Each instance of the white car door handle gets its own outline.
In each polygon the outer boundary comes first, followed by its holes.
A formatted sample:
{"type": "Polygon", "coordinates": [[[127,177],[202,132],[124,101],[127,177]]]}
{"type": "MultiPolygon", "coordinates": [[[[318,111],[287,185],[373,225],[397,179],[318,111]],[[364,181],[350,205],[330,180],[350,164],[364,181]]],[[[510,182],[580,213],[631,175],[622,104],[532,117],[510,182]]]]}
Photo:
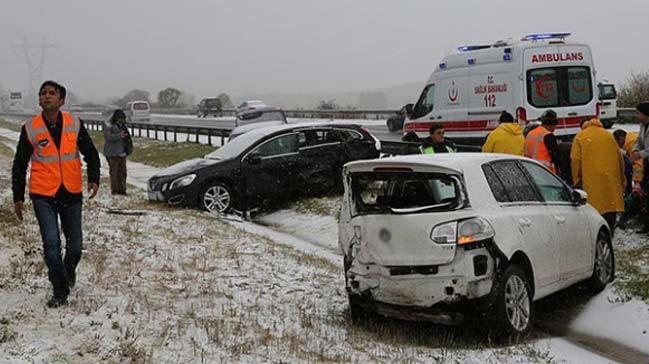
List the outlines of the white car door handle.
{"type": "Polygon", "coordinates": [[[519,225],[523,227],[527,227],[531,226],[532,221],[528,218],[519,218],[519,225]]]}
{"type": "Polygon", "coordinates": [[[566,218],[562,216],[557,216],[555,215],[554,217],[558,224],[562,224],[566,222],[566,218]]]}

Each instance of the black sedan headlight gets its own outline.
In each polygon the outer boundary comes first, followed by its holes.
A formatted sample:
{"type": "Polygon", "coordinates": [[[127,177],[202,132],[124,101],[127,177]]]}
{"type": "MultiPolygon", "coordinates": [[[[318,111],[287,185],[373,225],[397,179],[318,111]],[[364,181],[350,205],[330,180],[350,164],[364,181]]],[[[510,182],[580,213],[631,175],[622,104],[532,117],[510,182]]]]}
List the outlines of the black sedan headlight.
{"type": "Polygon", "coordinates": [[[196,174],[190,174],[175,179],[170,183],[168,189],[170,190],[182,187],[189,186],[195,180],[196,176],[196,174]]]}

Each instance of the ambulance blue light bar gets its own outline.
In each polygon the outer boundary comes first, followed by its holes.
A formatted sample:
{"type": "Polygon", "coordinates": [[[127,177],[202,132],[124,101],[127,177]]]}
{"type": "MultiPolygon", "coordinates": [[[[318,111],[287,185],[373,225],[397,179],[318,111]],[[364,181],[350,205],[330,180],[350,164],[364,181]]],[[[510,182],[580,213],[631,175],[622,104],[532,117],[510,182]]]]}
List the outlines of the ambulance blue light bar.
{"type": "Polygon", "coordinates": [[[464,45],[466,46],[462,46],[458,47],[458,51],[463,52],[471,51],[476,50],[491,48],[491,45],[464,45]]]}
{"type": "Polygon", "coordinates": [[[562,33],[558,32],[560,33],[543,33],[529,34],[522,38],[522,41],[547,40],[548,39],[563,39],[571,35],[571,33],[567,33],[567,32],[562,33]]]}

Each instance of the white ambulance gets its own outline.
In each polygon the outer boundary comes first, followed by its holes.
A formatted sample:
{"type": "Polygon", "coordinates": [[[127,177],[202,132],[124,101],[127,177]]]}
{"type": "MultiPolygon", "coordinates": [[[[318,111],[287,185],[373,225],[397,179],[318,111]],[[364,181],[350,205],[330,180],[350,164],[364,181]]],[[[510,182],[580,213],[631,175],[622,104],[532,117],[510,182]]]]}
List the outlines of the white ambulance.
{"type": "Polygon", "coordinates": [[[445,57],[435,68],[415,105],[406,105],[410,114],[404,122],[403,133],[416,132],[419,137],[427,137],[431,123],[439,122],[444,124],[447,138],[480,143],[488,133],[498,125],[498,117],[502,111],[510,111],[521,125],[538,119],[545,110],[551,109],[556,110],[559,120],[555,135],[566,137],[574,136],[579,130],[581,119],[598,115],[598,94],[593,89],[595,85],[595,70],[590,47],[585,44],[571,43],[564,41],[571,33],[545,33],[527,35],[518,42],[500,41],[490,45],[459,46],[458,51],[445,57]]]}

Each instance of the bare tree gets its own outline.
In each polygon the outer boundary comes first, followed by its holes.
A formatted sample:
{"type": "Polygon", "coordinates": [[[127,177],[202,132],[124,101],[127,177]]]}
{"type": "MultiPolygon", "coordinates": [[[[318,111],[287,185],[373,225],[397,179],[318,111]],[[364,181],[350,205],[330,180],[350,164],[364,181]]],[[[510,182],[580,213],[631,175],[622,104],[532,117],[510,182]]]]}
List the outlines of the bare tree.
{"type": "Polygon", "coordinates": [[[160,91],[157,98],[159,103],[160,107],[167,108],[172,108],[177,106],[179,99],[181,95],[181,91],[175,88],[169,87],[160,91]]]}
{"type": "Polygon", "coordinates": [[[620,91],[618,97],[618,104],[622,107],[634,107],[641,102],[649,101],[649,70],[645,70],[637,73],[632,72],[626,82],[620,87],[620,91]]]}

